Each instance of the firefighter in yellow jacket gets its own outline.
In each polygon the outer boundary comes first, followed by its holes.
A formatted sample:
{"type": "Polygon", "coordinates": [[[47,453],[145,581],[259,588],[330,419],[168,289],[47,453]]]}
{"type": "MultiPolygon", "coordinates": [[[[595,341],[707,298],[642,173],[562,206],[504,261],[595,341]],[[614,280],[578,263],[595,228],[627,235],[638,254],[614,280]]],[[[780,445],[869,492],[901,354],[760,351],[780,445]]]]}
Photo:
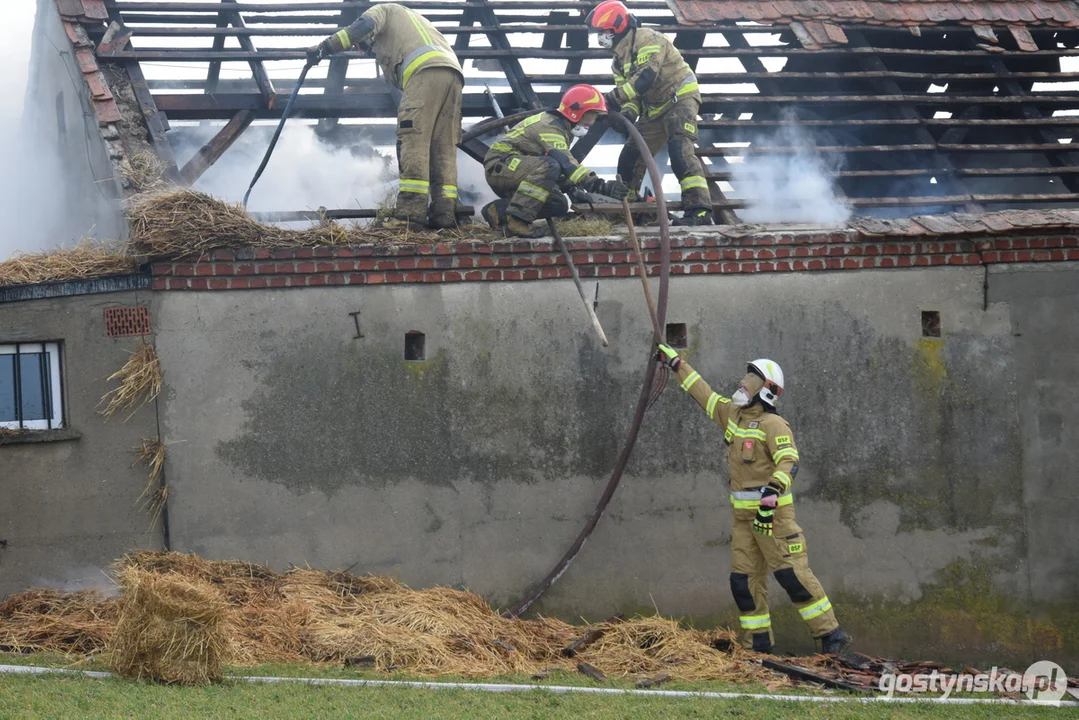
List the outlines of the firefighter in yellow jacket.
{"type": "MultiPolygon", "coordinates": [[[[653,156],[666,144],[672,167],[680,183],[684,216],[674,221],[675,225],[711,225],[711,201],[702,165],[695,153],[698,138],[697,117],[701,102],[697,79],[679,52],[663,34],[650,28],[640,27],[637,20],[619,0],[604,0],[592,10],[586,20],[590,32],[597,33],[600,46],[612,49],[615,88],[605,96],[610,106],[636,125],[653,156]]],[[[618,159],[618,175],[627,180],[632,192],[639,193],[645,170],[645,164],[635,143],[627,143],[618,159]]]]}
{"type": "Polygon", "coordinates": [[[460,139],[462,94],[464,82],[460,65],[448,41],[429,21],[415,11],[394,3],[378,3],[362,14],[352,25],[339,31],[308,51],[308,61],[313,65],[330,55],[356,46],[365,52],[373,52],[385,78],[403,93],[398,111],[397,131],[400,169],[399,191],[394,218],[411,223],[427,223],[436,229],[456,226],[455,209],[457,197],[457,144],[460,139]],[[428,196],[432,199],[428,215],[428,196]]]}
{"type": "Polygon", "coordinates": [[[541,237],[544,231],[531,225],[538,218],[557,217],[568,213],[570,203],[562,193],[575,187],[621,200],[628,195],[628,186],[618,181],[606,181],[576,161],[569,151],[573,138],[586,136],[591,124],[607,110],[604,97],[591,85],[575,85],[565,93],[556,112],[539,112],[523,120],[492,144],[484,160],[486,179],[500,199],[487,204],[480,212],[491,226],[513,237],[541,237]]]}
{"type": "Polygon", "coordinates": [[[739,611],[746,646],[760,652],[771,652],[773,639],[768,602],[768,571],[772,572],[799,612],[813,637],[821,640],[822,652],[839,654],[851,644],[852,638],[838,626],[832,605],[808,564],[806,538],[795,520],[792,489],[798,468],[799,454],[789,424],[774,409],[783,390],[784,375],[778,364],[765,358],[749,362],[747,372],[731,399],[718,394],[670,347],[660,344],[655,358],[674,370],[683,388],[724,431],[730,475],[730,497],[733,508],[731,591],[739,611]]]}

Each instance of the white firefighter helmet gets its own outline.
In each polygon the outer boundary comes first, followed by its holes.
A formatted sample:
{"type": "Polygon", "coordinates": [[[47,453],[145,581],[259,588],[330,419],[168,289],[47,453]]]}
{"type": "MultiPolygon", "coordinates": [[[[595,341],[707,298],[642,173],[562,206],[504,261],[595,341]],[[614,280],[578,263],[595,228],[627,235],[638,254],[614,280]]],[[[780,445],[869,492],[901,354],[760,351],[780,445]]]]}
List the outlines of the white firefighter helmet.
{"type": "Polygon", "coordinates": [[[783,392],[784,376],[782,369],[776,362],[762,357],[747,364],[747,370],[761,376],[764,380],[764,386],[758,393],[762,401],[774,408],[783,392]]]}

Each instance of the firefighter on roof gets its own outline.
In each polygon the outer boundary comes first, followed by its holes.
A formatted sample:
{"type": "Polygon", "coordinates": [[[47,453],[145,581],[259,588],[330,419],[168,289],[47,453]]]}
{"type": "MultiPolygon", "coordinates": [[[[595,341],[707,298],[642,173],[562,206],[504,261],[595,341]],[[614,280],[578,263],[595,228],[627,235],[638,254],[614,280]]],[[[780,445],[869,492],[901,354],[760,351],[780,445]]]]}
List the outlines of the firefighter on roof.
{"type": "MultiPolygon", "coordinates": [[[[684,214],[673,225],[711,225],[711,201],[701,162],[696,156],[697,118],[701,97],[695,75],[673,44],[661,33],[649,28],[640,27],[638,19],[619,0],[604,0],[590,12],[586,20],[590,32],[597,33],[600,45],[613,51],[613,71],[615,88],[605,95],[610,106],[636,125],[653,156],[666,144],[672,167],[680,183],[684,214]]],[[[618,160],[618,175],[627,180],[632,193],[639,192],[646,167],[635,144],[627,143],[618,160]]]]}
{"type": "Polygon", "coordinates": [[[366,52],[372,51],[386,79],[404,93],[399,105],[397,130],[400,182],[394,217],[398,220],[438,228],[454,227],[457,196],[457,144],[460,138],[462,93],[464,82],[460,65],[447,40],[430,22],[413,10],[391,3],[378,3],[365,12],[350,26],[339,31],[308,51],[308,62],[315,65],[325,57],[355,46],[366,52]],[[432,199],[428,214],[428,196],[432,199]]]}
{"type": "Polygon", "coordinates": [[[776,413],[776,405],[783,390],[784,377],[780,366],[769,359],[752,360],[732,399],[716,394],[694,369],[671,348],[660,344],[655,359],[674,370],[683,387],[724,431],[730,475],[730,496],[733,509],[731,590],[739,612],[746,646],[760,652],[771,652],[773,639],[768,602],[768,571],[772,572],[799,612],[814,637],[821,640],[822,652],[839,654],[851,644],[852,638],[839,627],[832,605],[808,564],[806,539],[795,520],[792,489],[798,469],[799,454],[788,422],[776,413]]]}
{"type": "Polygon", "coordinates": [[[587,168],[578,164],[569,151],[573,138],[584,136],[591,125],[607,108],[604,97],[591,85],[576,85],[564,93],[557,112],[538,112],[517,124],[491,146],[484,160],[486,179],[500,199],[487,204],[481,211],[488,224],[509,236],[522,237],[541,237],[544,231],[531,225],[538,218],[558,217],[569,213],[569,202],[562,193],[576,187],[620,200],[628,195],[627,185],[617,181],[605,181],[587,168]]]}

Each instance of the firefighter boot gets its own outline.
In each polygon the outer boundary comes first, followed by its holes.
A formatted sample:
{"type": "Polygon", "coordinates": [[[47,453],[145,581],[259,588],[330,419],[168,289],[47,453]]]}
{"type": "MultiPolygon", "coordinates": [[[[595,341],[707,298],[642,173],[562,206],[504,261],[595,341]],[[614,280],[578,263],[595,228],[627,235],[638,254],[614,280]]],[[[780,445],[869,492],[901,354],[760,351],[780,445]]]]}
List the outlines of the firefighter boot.
{"type": "Polygon", "coordinates": [[[841,655],[853,642],[853,638],[841,628],[837,627],[836,629],[820,637],[822,648],[821,653],[828,654],[841,655]]]}
{"type": "Polygon", "coordinates": [[[675,226],[697,226],[712,225],[713,221],[711,215],[711,210],[706,208],[692,208],[685,211],[683,217],[673,220],[671,224],[675,226]]]}
{"type": "Polygon", "coordinates": [[[496,230],[500,229],[505,225],[507,201],[503,199],[499,199],[488,203],[481,208],[481,215],[491,228],[496,230]]]}
{"type": "Polygon", "coordinates": [[[546,234],[542,228],[536,227],[530,223],[512,214],[507,214],[504,229],[506,237],[537,238],[543,237],[546,234]]]}

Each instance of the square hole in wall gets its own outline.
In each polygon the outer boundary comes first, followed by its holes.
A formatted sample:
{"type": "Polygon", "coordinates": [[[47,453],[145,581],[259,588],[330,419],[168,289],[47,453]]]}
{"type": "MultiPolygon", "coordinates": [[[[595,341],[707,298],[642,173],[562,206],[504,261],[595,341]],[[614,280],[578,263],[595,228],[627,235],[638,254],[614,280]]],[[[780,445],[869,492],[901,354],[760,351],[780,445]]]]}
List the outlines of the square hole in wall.
{"type": "Polygon", "coordinates": [[[408,331],[405,337],[405,360],[410,361],[423,361],[426,359],[425,354],[425,334],[417,331],[408,331]]]}
{"type": "Polygon", "coordinates": [[[939,311],[922,311],[921,315],[922,333],[923,337],[941,337],[941,324],[939,311]]]}
{"type": "Polygon", "coordinates": [[[668,323],[666,326],[666,344],[673,348],[686,348],[688,345],[688,333],[686,323],[668,323]]]}

